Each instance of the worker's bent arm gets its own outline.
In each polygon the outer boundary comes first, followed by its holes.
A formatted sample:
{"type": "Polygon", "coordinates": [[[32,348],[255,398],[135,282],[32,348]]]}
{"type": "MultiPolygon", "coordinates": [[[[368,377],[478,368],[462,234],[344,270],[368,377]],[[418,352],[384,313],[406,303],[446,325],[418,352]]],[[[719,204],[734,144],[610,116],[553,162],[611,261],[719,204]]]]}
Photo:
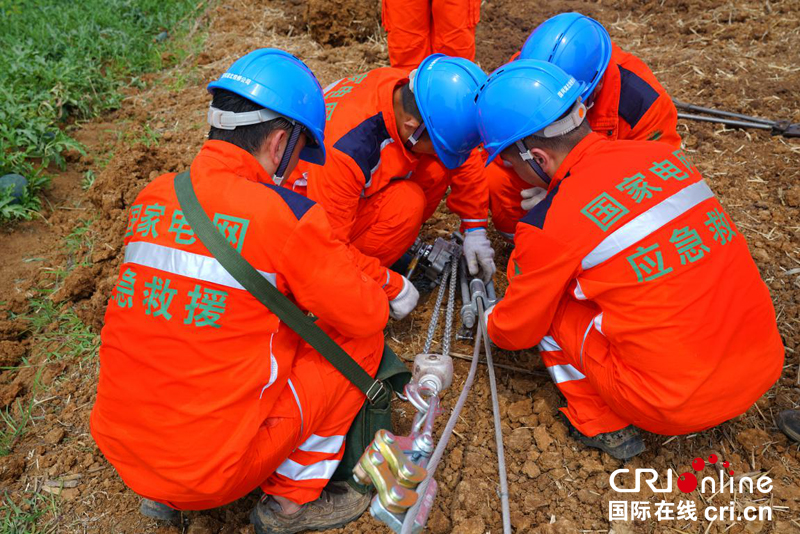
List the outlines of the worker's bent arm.
{"type": "Polygon", "coordinates": [[[389,309],[386,294],[376,282],[361,272],[348,248],[340,241],[334,238],[325,213],[320,205],[315,205],[303,216],[287,241],[281,255],[280,271],[285,277],[291,293],[302,308],[306,309],[344,335],[356,338],[367,337],[383,330],[388,320],[389,309]]]}
{"type": "Polygon", "coordinates": [[[357,264],[366,275],[374,280],[384,289],[385,298],[392,299],[402,290],[402,278],[381,265],[378,259],[366,255],[350,244],[350,235],[357,216],[359,203],[365,188],[365,179],[363,172],[349,156],[330,149],[325,166],[311,169],[308,181],[308,197],[322,205],[326,213],[335,237],[347,245],[357,264]]]}
{"type": "Polygon", "coordinates": [[[516,247],[509,261],[509,284],[504,297],[494,308],[488,319],[488,331],[490,339],[498,346],[507,350],[520,350],[532,347],[547,334],[559,303],[570,283],[580,269],[580,259],[575,252],[566,247],[562,241],[533,226],[519,223],[515,237],[516,247]]]}

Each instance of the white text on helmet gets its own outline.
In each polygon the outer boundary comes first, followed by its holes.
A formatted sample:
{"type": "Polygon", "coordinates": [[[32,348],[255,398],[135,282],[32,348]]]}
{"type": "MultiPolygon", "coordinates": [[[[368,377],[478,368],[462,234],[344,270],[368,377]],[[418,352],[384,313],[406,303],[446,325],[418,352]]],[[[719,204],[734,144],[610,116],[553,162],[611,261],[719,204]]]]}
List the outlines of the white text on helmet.
{"type": "Polygon", "coordinates": [[[252,80],[246,77],[236,74],[229,73],[225,72],[220,78],[226,78],[230,79],[249,85],[252,83],[252,80]]]}
{"type": "Polygon", "coordinates": [[[557,93],[559,98],[562,98],[564,95],[576,82],[575,78],[570,78],[570,79],[557,93]]]}

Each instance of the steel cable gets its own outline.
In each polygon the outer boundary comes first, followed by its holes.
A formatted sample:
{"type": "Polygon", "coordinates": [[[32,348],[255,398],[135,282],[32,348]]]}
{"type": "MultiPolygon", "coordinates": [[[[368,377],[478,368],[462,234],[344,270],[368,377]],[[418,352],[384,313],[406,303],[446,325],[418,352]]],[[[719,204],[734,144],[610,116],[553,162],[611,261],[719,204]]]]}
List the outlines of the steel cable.
{"type": "Polygon", "coordinates": [[[500,492],[503,526],[503,532],[507,534],[511,533],[509,494],[500,414],[495,372],[491,352],[491,342],[486,331],[484,303],[480,297],[477,301],[479,326],[478,331],[480,336],[482,334],[490,380],[490,384],[493,407],[493,411],[500,483],[500,492]]]}

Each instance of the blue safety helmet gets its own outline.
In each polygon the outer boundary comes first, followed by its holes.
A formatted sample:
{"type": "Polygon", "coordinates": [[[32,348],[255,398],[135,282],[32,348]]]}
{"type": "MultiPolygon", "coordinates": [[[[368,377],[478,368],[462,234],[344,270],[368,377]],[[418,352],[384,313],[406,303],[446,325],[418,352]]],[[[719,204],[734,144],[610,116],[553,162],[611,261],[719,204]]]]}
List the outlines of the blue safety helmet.
{"type": "Polygon", "coordinates": [[[604,27],[595,20],[579,13],[562,13],[551,18],[539,25],[531,34],[523,45],[519,58],[541,60],[553,63],[586,85],[584,92],[581,96],[584,102],[588,101],[607,68],[611,59],[612,46],[610,36],[604,27]]]}
{"type": "Polygon", "coordinates": [[[581,123],[585,117],[585,107],[576,103],[586,86],[553,64],[542,61],[521,59],[498,68],[480,89],[476,99],[478,129],[488,155],[487,164],[509,146],[533,134],[552,137],[566,133],[581,123]],[[559,120],[571,108],[574,112],[559,120]],[[556,130],[549,132],[550,126],[556,130]]]}
{"type": "MultiPolygon", "coordinates": [[[[239,59],[217,80],[208,84],[208,91],[213,93],[214,89],[226,89],[266,108],[255,112],[239,113],[224,112],[213,108],[209,110],[209,121],[213,126],[231,130],[238,126],[260,123],[280,117],[302,126],[293,133],[294,142],[287,149],[286,165],[302,129],[311,138],[300,154],[300,158],[310,163],[325,164],[324,130],[326,119],[325,103],[321,87],[313,73],[300,59],[280,49],[263,48],[251,52],[239,59]]],[[[286,164],[282,166],[276,174],[282,176],[286,164]]]]}
{"type": "Polygon", "coordinates": [[[424,127],[428,132],[437,155],[443,164],[449,169],[455,169],[464,163],[471,152],[480,142],[475,113],[475,93],[488,77],[477,65],[466,59],[438,54],[434,54],[427,57],[419,66],[411,80],[411,88],[421,115],[424,127]]]}

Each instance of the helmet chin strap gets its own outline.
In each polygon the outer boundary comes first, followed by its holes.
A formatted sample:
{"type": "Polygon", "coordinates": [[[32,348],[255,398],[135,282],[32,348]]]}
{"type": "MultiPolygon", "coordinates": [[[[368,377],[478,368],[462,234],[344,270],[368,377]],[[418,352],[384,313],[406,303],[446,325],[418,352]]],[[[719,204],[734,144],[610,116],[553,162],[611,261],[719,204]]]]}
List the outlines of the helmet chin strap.
{"type": "Polygon", "coordinates": [[[529,149],[525,145],[523,140],[518,140],[515,144],[519,151],[519,154],[523,161],[527,162],[528,164],[543,182],[549,185],[551,181],[550,177],[534,159],[529,149]]]}
{"type": "Polygon", "coordinates": [[[292,157],[303,128],[299,123],[294,123],[288,139],[287,144],[278,167],[273,177],[273,181],[276,186],[280,186],[284,180],[284,176],[292,157]]]}
{"type": "Polygon", "coordinates": [[[424,122],[419,125],[407,140],[404,144],[405,148],[410,151],[419,141],[419,140],[426,130],[426,126],[424,122]]]}

